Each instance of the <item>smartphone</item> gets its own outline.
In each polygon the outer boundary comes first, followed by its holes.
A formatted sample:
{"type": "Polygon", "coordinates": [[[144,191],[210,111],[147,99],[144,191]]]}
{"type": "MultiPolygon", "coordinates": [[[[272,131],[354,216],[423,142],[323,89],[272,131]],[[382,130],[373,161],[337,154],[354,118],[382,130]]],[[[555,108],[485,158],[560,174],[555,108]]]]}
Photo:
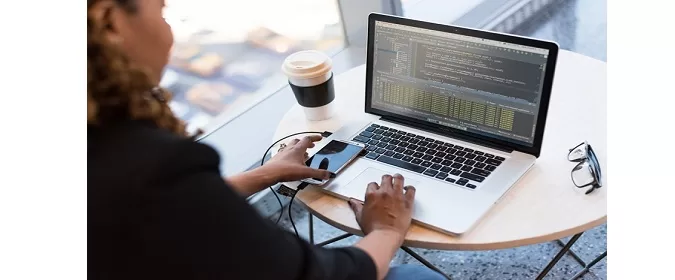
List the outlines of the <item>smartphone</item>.
{"type": "MultiPolygon", "coordinates": [[[[339,140],[332,140],[327,145],[322,148],[315,154],[306,161],[306,165],[318,169],[321,163],[324,159],[328,159],[328,165],[326,169],[327,170],[337,174],[349,163],[357,157],[365,148],[364,144],[349,141],[339,140]]],[[[324,185],[328,180],[312,178],[302,179],[301,181],[316,185],[324,185]]]]}

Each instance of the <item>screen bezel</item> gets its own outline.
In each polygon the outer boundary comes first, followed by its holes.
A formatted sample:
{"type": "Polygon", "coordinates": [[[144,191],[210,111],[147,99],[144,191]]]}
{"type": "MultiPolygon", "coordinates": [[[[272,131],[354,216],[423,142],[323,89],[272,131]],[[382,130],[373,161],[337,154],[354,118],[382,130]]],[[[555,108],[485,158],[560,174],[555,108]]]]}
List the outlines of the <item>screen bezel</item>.
{"type": "Polygon", "coordinates": [[[366,76],[365,112],[389,119],[402,121],[406,123],[411,123],[420,128],[446,136],[458,138],[469,141],[476,140],[480,142],[487,142],[500,148],[519,151],[539,157],[541,149],[545,125],[547,116],[559,46],[554,42],[532,39],[518,36],[454,26],[421,21],[381,14],[371,13],[368,20],[368,32],[366,76]],[[519,144],[457,129],[450,127],[434,124],[410,117],[372,108],[372,89],[373,81],[375,25],[376,21],[391,23],[438,31],[499,41],[533,47],[547,49],[549,54],[545,71],[537,121],[532,146],[519,144]]]}

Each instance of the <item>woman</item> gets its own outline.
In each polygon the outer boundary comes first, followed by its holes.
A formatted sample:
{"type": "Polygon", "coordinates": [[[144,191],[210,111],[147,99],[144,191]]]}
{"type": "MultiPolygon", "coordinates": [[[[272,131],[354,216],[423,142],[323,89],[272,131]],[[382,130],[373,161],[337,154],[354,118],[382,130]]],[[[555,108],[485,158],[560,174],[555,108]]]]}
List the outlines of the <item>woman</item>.
{"type": "Polygon", "coordinates": [[[173,115],[167,104],[168,94],[155,88],[168,59],[173,40],[170,28],[162,16],[164,0],[89,0],[87,21],[88,35],[88,225],[89,275],[96,279],[377,279],[397,277],[440,277],[426,270],[394,269],[389,273],[389,264],[410,225],[414,187],[403,188],[404,179],[399,175],[383,177],[380,184],[368,184],[365,204],[349,202],[365,235],[354,247],[333,249],[314,247],[259,216],[243,198],[278,182],[311,178],[328,178],[332,175],[324,170],[315,170],[304,165],[305,153],[321,137],[310,137],[291,141],[289,145],[262,167],[223,180],[219,175],[219,155],[208,146],[196,143],[185,134],[184,124],[173,115]]]}

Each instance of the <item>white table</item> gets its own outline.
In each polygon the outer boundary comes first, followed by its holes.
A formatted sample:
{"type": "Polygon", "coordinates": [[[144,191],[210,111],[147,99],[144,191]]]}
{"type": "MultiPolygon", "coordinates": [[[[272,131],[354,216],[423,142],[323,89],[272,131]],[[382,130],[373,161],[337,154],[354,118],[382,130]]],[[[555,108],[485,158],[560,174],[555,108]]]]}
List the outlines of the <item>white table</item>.
{"type": "MultiPolygon", "coordinates": [[[[606,114],[606,63],[562,49],[559,54],[541,154],[534,166],[472,230],[460,236],[451,236],[416,225],[412,226],[403,245],[422,248],[450,250],[488,250],[508,248],[556,240],[582,232],[607,222],[607,183],[603,177],[603,188],[596,190],[590,195],[584,195],[583,191],[574,187],[569,174],[574,165],[566,157],[569,149],[584,141],[588,141],[596,152],[603,170],[607,175],[606,114]]],[[[364,113],[365,85],[365,64],[335,77],[337,113],[335,117],[326,121],[310,122],[305,119],[302,109],[296,104],[281,120],[275,135],[275,139],[300,131],[336,131],[344,124],[353,120],[374,119],[378,118],[364,113]]],[[[297,198],[305,204],[310,212],[326,222],[351,234],[362,234],[347,203],[316,188],[310,187],[299,193],[297,198]]]]}

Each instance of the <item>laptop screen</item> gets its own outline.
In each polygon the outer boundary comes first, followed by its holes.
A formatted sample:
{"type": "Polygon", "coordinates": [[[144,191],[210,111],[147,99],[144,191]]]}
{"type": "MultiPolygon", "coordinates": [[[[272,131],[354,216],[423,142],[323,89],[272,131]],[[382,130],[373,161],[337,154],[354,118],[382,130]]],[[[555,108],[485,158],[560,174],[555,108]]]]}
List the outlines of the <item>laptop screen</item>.
{"type": "Polygon", "coordinates": [[[534,138],[549,51],[545,49],[426,29],[386,22],[376,21],[374,31],[373,76],[371,107],[383,111],[461,130],[516,144],[533,147],[534,138]]]}

